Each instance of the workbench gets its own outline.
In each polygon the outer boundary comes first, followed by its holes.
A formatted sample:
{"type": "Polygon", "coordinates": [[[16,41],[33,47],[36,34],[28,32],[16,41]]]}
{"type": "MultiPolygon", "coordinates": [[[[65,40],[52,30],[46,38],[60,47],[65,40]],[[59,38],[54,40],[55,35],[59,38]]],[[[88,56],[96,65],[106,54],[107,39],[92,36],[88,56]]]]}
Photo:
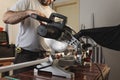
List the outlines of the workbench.
{"type": "Polygon", "coordinates": [[[33,70],[32,70],[25,72],[14,75],[7,77],[9,76],[5,76],[5,77],[0,79],[1,80],[9,80],[8,78],[12,78],[10,77],[14,78],[10,80],[101,80],[102,80],[102,76],[103,76],[105,80],[108,80],[109,75],[110,71],[110,67],[109,67],[105,64],[98,64],[92,63],[91,66],[72,66],[67,69],[69,70],[75,74],[75,77],[72,79],[61,77],[57,76],[53,76],[52,73],[48,72],[39,72],[38,75],[35,75],[33,70]],[[101,72],[102,70],[102,74],[101,72]]]}
{"type": "MultiPolygon", "coordinates": [[[[0,58],[0,67],[7,66],[11,65],[13,63],[14,59],[14,57],[9,57],[5,58],[0,58]]],[[[8,71],[6,72],[0,73],[0,77],[7,75],[9,75],[10,72],[8,71]]]]}

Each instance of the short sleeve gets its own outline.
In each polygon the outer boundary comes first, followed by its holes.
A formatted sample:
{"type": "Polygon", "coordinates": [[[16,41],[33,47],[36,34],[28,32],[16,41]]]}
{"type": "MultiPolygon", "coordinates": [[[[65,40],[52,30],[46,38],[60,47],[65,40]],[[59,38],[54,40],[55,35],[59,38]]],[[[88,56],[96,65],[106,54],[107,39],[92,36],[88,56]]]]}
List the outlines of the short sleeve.
{"type": "Polygon", "coordinates": [[[13,5],[10,9],[10,10],[15,11],[19,11],[26,10],[28,7],[30,3],[30,0],[19,0],[14,4],[16,5],[13,5]]]}

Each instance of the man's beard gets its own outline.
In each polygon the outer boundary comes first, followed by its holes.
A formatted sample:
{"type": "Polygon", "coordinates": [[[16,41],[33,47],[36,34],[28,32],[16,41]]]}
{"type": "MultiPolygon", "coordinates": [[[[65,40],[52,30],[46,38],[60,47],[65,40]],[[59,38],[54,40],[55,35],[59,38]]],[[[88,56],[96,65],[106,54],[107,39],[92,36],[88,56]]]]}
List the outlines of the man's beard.
{"type": "Polygon", "coordinates": [[[52,3],[47,1],[49,0],[40,0],[40,3],[45,6],[47,6],[51,4],[52,3]]]}

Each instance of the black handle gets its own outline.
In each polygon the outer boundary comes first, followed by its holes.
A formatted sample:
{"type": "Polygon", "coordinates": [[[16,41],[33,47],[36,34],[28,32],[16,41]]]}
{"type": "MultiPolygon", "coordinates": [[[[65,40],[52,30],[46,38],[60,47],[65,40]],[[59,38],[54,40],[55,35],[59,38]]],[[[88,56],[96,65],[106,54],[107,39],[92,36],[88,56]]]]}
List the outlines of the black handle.
{"type": "Polygon", "coordinates": [[[36,14],[32,14],[29,16],[37,20],[42,21],[49,23],[51,23],[53,21],[49,19],[38,15],[36,14]]]}

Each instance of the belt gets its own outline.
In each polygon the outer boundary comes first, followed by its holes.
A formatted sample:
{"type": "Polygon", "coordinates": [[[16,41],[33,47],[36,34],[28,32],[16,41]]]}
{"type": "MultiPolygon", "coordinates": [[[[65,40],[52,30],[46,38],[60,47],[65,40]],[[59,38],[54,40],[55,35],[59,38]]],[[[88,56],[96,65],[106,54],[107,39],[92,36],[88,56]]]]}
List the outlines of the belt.
{"type": "Polygon", "coordinates": [[[18,53],[24,52],[33,53],[40,53],[42,51],[38,52],[35,52],[23,49],[24,48],[18,47],[16,49],[15,47],[15,52],[18,53]]]}

